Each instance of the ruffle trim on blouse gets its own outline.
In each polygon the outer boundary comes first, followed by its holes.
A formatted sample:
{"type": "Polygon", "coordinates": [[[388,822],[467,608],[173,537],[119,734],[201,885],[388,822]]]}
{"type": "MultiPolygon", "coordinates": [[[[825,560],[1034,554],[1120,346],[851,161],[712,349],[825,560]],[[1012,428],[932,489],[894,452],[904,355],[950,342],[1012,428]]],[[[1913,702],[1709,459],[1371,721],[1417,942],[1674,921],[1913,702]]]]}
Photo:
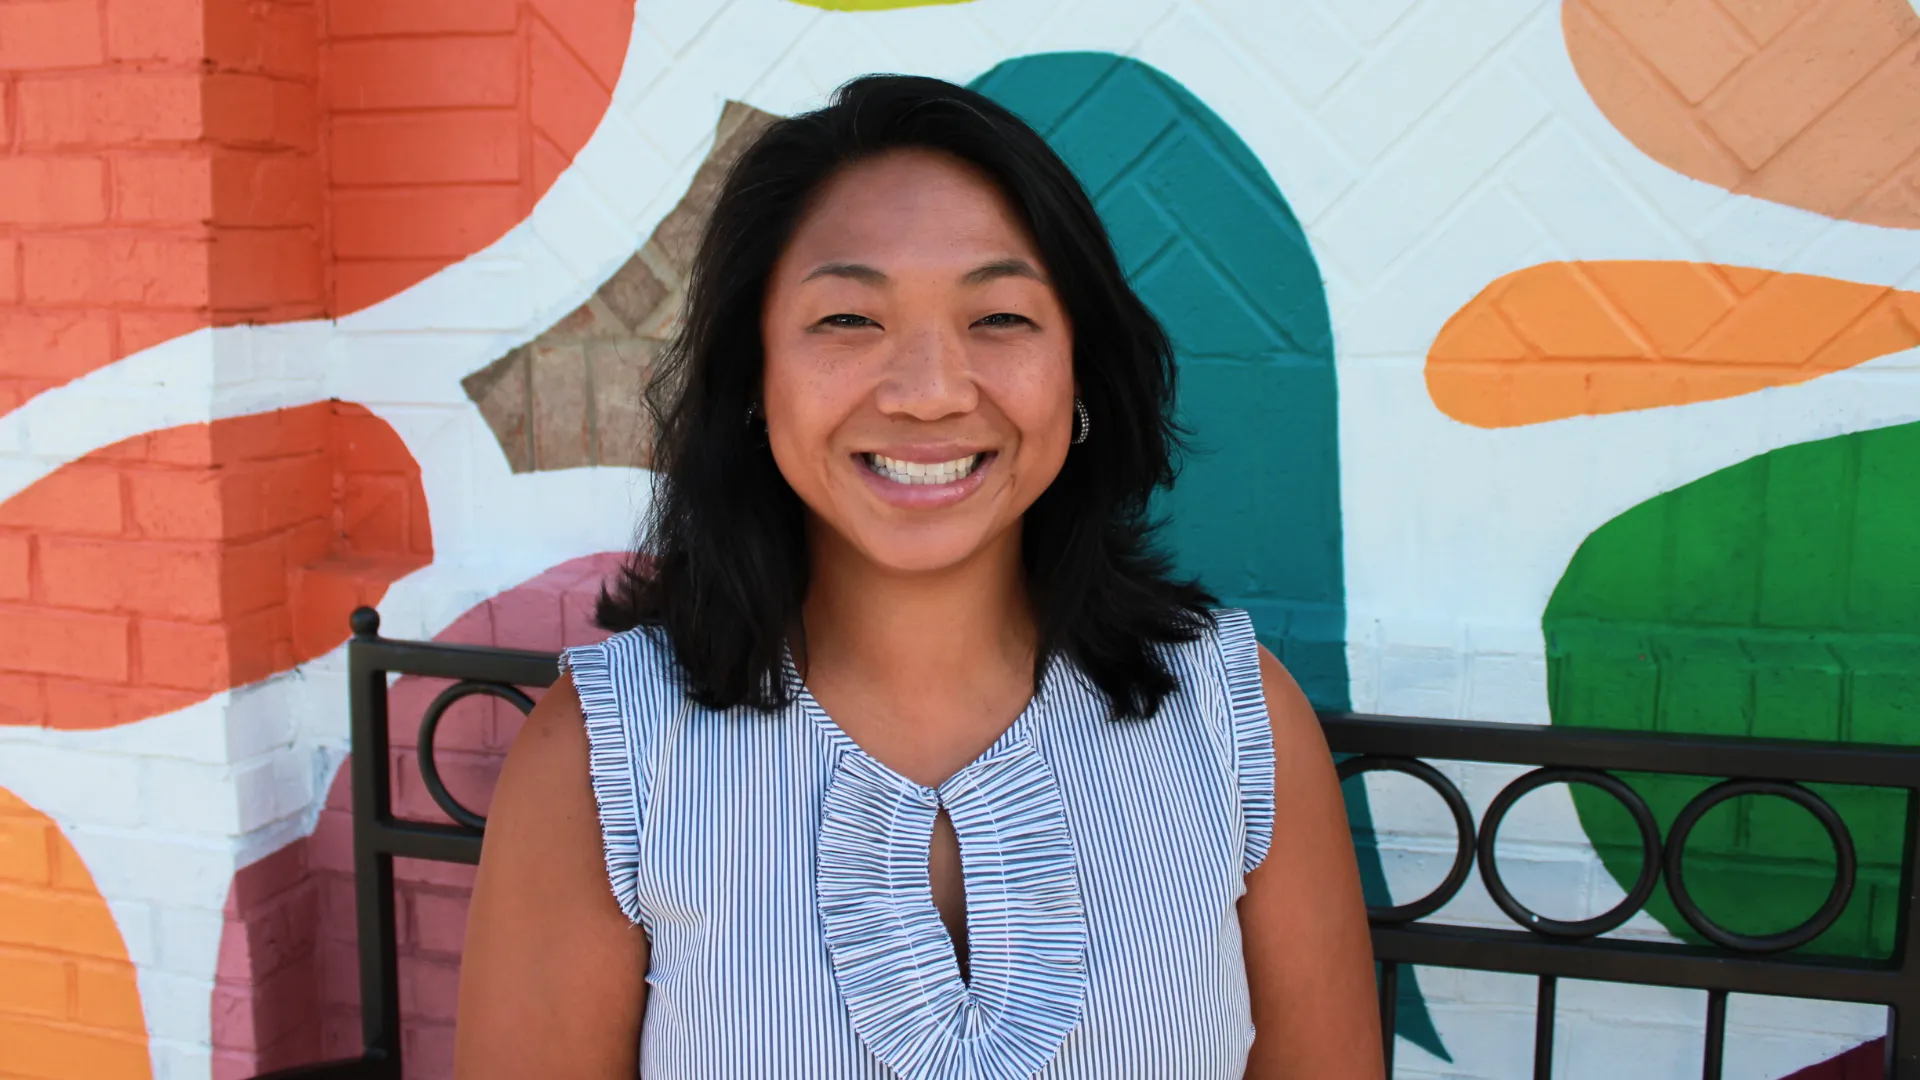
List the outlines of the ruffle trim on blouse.
{"type": "Polygon", "coordinates": [[[837,985],[859,1038],[873,1054],[905,1080],[1026,1080],[1050,1062],[1082,1015],[1088,985],[1086,920],[1065,808],[1053,772],[1024,734],[1009,730],[1010,737],[934,791],[907,781],[856,749],[845,751],[824,800],[817,855],[817,903],[837,985]],[[963,852],[971,984],[961,981],[951,941],[933,903],[928,873],[929,838],[938,809],[944,804],[953,819],[963,852]]]}
{"type": "Polygon", "coordinates": [[[632,924],[643,926],[651,936],[651,926],[639,902],[639,841],[647,788],[640,774],[650,756],[641,752],[641,741],[620,708],[614,685],[610,650],[617,648],[647,648],[650,641],[622,641],[617,638],[602,643],[568,649],[560,654],[560,671],[570,673],[581,704],[590,751],[589,762],[592,787],[598,811],[609,884],[619,907],[632,924]]]}
{"type": "Polygon", "coordinates": [[[1244,610],[1228,609],[1215,612],[1219,644],[1224,662],[1244,828],[1243,872],[1250,873],[1264,861],[1272,841],[1275,810],[1274,776],[1276,763],[1271,723],[1265,704],[1259,666],[1258,645],[1250,617],[1244,610]]]}

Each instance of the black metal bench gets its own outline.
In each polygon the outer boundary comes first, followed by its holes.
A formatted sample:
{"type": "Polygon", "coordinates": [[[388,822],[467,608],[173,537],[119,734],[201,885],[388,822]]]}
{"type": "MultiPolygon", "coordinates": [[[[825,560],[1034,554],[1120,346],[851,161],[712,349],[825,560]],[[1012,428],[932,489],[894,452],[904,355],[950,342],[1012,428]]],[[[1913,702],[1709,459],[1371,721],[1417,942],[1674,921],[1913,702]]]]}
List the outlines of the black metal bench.
{"type": "MultiPolygon", "coordinates": [[[[1404,773],[1435,788],[1454,816],[1458,842],[1450,874],[1429,896],[1391,907],[1370,908],[1384,1028],[1394,1030],[1400,968],[1415,965],[1536,976],[1535,1078],[1550,1078],[1557,980],[1575,979],[1695,989],[1708,992],[1703,1077],[1720,1077],[1730,992],[1889,1006],[1886,1077],[1920,1080],[1920,964],[1912,931],[1920,917],[1914,870],[1920,859],[1920,750],[1903,747],[1678,735],[1326,713],[1321,719],[1344,778],[1377,769],[1404,773]],[[1717,925],[1688,898],[1681,855],[1688,830],[1714,805],[1747,794],[1779,795],[1806,807],[1827,829],[1836,849],[1836,881],[1820,911],[1798,928],[1761,937],[1737,934],[1717,925]],[[1623,800],[1641,832],[1644,864],[1639,880],[1616,909],[1585,921],[1561,922],[1530,913],[1503,885],[1493,843],[1507,810],[1526,792],[1557,781],[1593,784],[1623,800]],[[1857,865],[1847,824],[1806,783],[1858,785],[1905,790],[1906,816],[1893,953],[1887,959],[1843,959],[1790,952],[1823,932],[1846,907],[1857,865]],[[1664,838],[1644,803],[1613,771],[1725,777],[1683,809],[1664,838]],[[1709,944],[1649,942],[1596,936],[1625,922],[1645,904],[1662,875],[1677,908],[1709,944]],[[1477,826],[1458,788],[1423,759],[1534,766],[1500,791],[1477,826]],[[1477,865],[1492,898],[1520,929],[1492,929],[1425,922],[1460,890],[1477,865]]],[[[558,676],[551,654],[383,639],[373,610],[355,611],[349,655],[355,869],[364,1052],[360,1058],[273,1073],[272,1080],[400,1077],[400,1002],[393,864],[394,857],[477,864],[484,820],[458,803],[439,780],[433,757],[434,732],[447,706],[475,693],[503,698],[525,711],[532,702],[518,687],[545,687],[558,676]],[[424,784],[458,825],[396,820],[390,804],[387,678],[397,673],[453,680],[421,717],[420,756],[424,784]]]]}

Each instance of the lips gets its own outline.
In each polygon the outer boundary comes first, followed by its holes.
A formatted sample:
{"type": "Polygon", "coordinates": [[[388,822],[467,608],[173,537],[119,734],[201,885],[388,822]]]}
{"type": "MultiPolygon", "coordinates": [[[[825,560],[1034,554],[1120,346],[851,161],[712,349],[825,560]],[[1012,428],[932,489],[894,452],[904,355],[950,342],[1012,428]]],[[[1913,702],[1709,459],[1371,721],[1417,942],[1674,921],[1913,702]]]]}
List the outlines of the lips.
{"type": "Polygon", "coordinates": [[[886,454],[870,451],[853,454],[868,490],[883,502],[903,510],[930,510],[950,506],[965,500],[981,487],[1000,456],[994,451],[963,452],[961,447],[916,448],[903,447],[886,454]]]}

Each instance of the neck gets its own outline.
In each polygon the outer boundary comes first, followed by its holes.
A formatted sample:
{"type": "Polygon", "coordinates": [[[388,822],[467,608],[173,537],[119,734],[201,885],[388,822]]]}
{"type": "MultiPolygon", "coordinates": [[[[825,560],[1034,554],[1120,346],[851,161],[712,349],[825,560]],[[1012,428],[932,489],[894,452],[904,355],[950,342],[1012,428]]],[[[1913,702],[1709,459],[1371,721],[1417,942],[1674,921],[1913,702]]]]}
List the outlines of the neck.
{"type": "Polygon", "coordinates": [[[877,688],[888,686],[907,696],[964,687],[1011,672],[1030,679],[1037,635],[1024,583],[1018,528],[1010,529],[962,564],[932,572],[900,573],[879,566],[817,525],[812,536],[812,577],[803,610],[805,661],[810,672],[826,667],[877,688]]]}

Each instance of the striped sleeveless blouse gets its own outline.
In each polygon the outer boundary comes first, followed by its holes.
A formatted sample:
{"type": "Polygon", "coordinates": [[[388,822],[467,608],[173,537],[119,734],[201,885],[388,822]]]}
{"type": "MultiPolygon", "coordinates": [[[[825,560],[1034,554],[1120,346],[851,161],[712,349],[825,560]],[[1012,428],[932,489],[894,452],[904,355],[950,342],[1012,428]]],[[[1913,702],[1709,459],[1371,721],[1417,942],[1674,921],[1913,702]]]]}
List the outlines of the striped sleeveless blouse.
{"type": "Polygon", "coordinates": [[[808,1078],[1003,1080],[1129,1077],[1239,1078],[1253,1035],[1236,902],[1272,838],[1274,756],[1252,629],[1245,612],[1226,610],[1202,639],[1166,650],[1181,686],[1148,721],[1113,721],[1103,696],[1066,660],[1055,661],[1028,707],[988,750],[935,789],[909,781],[866,754],[819,708],[788,663],[795,702],[781,713],[704,710],[682,692],[671,652],[659,632],[642,627],[564,654],[584,711],[608,872],[618,904],[652,941],[639,1073],[649,1080],[808,1078]],[[928,866],[931,826],[944,806],[960,839],[970,970],[964,981],[931,895],[928,866]]]}

